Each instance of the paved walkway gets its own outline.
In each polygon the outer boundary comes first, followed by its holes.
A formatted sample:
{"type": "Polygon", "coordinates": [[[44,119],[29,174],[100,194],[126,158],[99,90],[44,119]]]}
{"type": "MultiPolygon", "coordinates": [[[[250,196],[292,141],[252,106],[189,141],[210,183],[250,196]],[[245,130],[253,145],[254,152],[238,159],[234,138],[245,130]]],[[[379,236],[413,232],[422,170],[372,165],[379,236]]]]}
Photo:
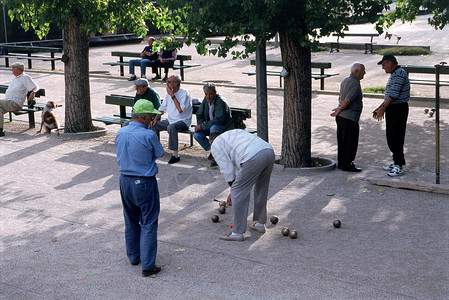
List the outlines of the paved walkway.
{"type": "MultiPolygon", "coordinates": [[[[161,195],[158,262],[164,269],[154,278],[141,278],[140,267],[132,267],[125,256],[122,211],[119,192],[114,140],[118,126],[109,126],[109,135],[94,139],[77,141],[37,134],[18,118],[5,126],[7,136],[0,140],[0,171],[3,175],[0,205],[0,299],[306,299],[446,299],[449,294],[449,252],[447,246],[449,235],[449,200],[446,192],[449,181],[448,133],[449,107],[445,101],[441,109],[441,194],[382,186],[377,184],[435,187],[434,120],[423,113],[424,108],[432,108],[433,102],[412,101],[406,143],[407,174],[399,179],[389,179],[379,166],[391,160],[384,136],[384,123],[371,120],[370,113],[381,99],[365,98],[361,123],[361,138],[356,163],[365,170],[359,174],[350,174],[339,171],[305,173],[275,168],[270,186],[268,214],[279,216],[280,222],[262,235],[247,231],[243,243],[220,241],[217,236],[228,231],[231,220],[230,209],[217,224],[210,221],[218,206],[212,199],[226,199],[228,188],[219,171],[208,168],[207,154],[198,146],[182,148],[180,164],[168,165],[168,154],[160,159],[158,179],[161,195]],[[285,226],[298,230],[299,238],[295,240],[281,236],[280,229],[285,226]],[[339,230],[332,227],[333,219],[340,219],[343,225],[339,230]]],[[[194,97],[202,98],[202,80],[232,81],[236,87],[220,87],[219,92],[233,106],[241,106],[253,109],[253,118],[246,124],[255,127],[256,103],[253,78],[240,73],[254,68],[246,61],[194,56],[193,60],[203,66],[186,71],[186,82],[182,84],[194,97]]],[[[91,48],[91,71],[111,70],[113,75],[91,77],[92,116],[112,115],[117,109],[104,104],[104,95],[112,93],[133,95],[132,84],[118,76],[118,70],[102,64],[115,47],[91,48]]],[[[335,121],[329,115],[338,100],[334,94],[313,93],[312,155],[336,159],[335,121]]],[[[319,53],[313,58],[319,61],[330,61],[340,76],[326,81],[326,89],[336,92],[352,61],[359,60],[366,64],[368,73],[361,85],[384,85],[388,78],[376,64],[378,55],[364,55],[362,51],[345,50],[337,54],[319,53]]],[[[279,156],[281,150],[282,92],[274,89],[269,92],[270,141],[279,156]]],[[[64,77],[54,72],[33,72],[32,76],[48,92],[46,97],[64,103],[64,77]]],[[[400,63],[429,65],[447,59],[447,54],[436,54],[426,57],[399,57],[400,63]]],[[[0,69],[0,84],[8,84],[10,72],[0,69]]],[[[142,45],[123,45],[120,50],[139,51],[142,45]]],[[[164,85],[158,82],[151,84],[160,94],[164,95],[164,85]]],[[[57,115],[64,124],[64,109],[57,109],[57,115]]],[[[278,80],[272,77],[268,83],[273,88],[278,85],[278,80]]],[[[433,90],[419,89],[419,93],[432,95],[433,90]]],[[[194,54],[194,48],[183,48],[181,52],[194,54]]],[[[271,49],[269,56],[279,55],[279,49],[271,49]]]]}

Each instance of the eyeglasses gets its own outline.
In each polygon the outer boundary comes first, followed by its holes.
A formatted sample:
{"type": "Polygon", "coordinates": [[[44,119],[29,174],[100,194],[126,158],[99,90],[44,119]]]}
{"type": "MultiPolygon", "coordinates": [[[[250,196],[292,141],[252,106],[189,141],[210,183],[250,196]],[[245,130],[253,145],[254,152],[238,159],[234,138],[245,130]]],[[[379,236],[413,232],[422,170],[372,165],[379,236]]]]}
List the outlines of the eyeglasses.
{"type": "Polygon", "coordinates": [[[167,83],[174,83],[176,81],[167,81],[167,83]]]}

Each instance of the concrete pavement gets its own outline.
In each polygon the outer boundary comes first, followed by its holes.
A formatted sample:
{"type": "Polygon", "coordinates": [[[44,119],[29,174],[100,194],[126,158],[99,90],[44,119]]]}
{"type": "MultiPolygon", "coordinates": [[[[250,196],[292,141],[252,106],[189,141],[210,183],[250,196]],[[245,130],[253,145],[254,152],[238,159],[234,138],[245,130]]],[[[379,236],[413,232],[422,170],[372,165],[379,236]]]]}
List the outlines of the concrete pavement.
{"type": "MultiPolygon", "coordinates": [[[[0,170],[2,177],[0,208],[0,299],[380,299],[447,299],[449,292],[449,252],[447,246],[449,235],[449,200],[446,194],[394,188],[372,184],[373,180],[402,184],[431,186],[435,181],[434,119],[424,115],[423,109],[434,106],[427,101],[412,101],[406,140],[406,175],[396,179],[388,178],[380,166],[391,161],[385,140],[384,123],[371,120],[370,112],[382,101],[377,98],[365,98],[361,124],[360,143],[356,163],[364,171],[358,175],[339,171],[302,173],[275,167],[270,185],[268,213],[280,217],[277,225],[269,225],[265,234],[246,231],[244,243],[220,241],[217,236],[230,230],[231,210],[221,216],[219,224],[209,221],[219,206],[212,199],[225,199],[229,190],[219,171],[208,168],[207,154],[198,145],[182,148],[180,164],[168,165],[168,154],[160,159],[158,180],[161,196],[157,262],[164,268],[155,278],[142,278],[140,267],[131,266],[126,257],[114,141],[118,126],[111,125],[106,136],[88,140],[72,140],[34,133],[18,118],[5,126],[6,136],[0,140],[0,170]],[[280,234],[283,226],[298,230],[299,238],[294,240],[280,234]],[[331,222],[336,219],[343,221],[340,229],[333,228],[331,222]]],[[[194,97],[202,98],[202,81],[213,80],[227,83],[217,91],[233,106],[252,108],[254,117],[246,123],[253,128],[256,124],[256,96],[253,88],[255,79],[240,73],[253,69],[250,62],[193,55],[195,61],[203,66],[187,70],[184,86],[194,97]]],[[[118,76],[118,70],[102,64],[115,47],[91,48],[91,71],[111,71],[112,75],[91,77],[92,116],[111,115],[118,109],[104,104],[104,96],[111,93],[133,95],[133,84],[118,76]]],[[[334,93],[315,93],[313,100],[312,137],[312,155],[336,159],[335,120],[328,115],[338,102],[334,93]]],[[[326,89],[335,92],[353,60],[365,62],[368,73],[361,86],[384,85],[389,77],[376,64],[380,56],[346,50],[337,54],[317,53],[314,60],[331,62],[340,76],[326,81],[326,89]]],[[[278,78],[269,78],[269,106],[270,142],[279,156],[281,149],[283,91],[276,90],[278,78]]],[[[64,76],[54,72],[32,72],[32,76],[48,92],[46,97],[64,103],[64,76]]],[[[441,188],[447,187],[449,182],[448,132],[449,106],[443,101],[441,109],[441,188]]],[[[400,63],[429,65],[448,58],[446,53],[437,53],[427,57],[399,57],[400,63]]],[[[0,83],[9,84],[9,71],[0,69],[0,83]]],[[[143,45],[123,45],[120,50],[140,51],[143,45]]],[[[419,87],[416,93],[432,95],[433,89],[419,87]]],[[[164,85],[156,81],[152,86],[163,96],[164,85]]],[[[57,115],[64,124],[64,109],[57,109],[57,115]]],[[[270,49],[268,55],[279,55],[279,49],[270,49]]],[[[194,53],[192,48],[184,48],[179,53],[194,53]]],[[[430,31],[426,36],[436,43],[439,39],[431,36],[430,31]]],[[[449,98],[446,87],[443,97],[449,98]]]]}

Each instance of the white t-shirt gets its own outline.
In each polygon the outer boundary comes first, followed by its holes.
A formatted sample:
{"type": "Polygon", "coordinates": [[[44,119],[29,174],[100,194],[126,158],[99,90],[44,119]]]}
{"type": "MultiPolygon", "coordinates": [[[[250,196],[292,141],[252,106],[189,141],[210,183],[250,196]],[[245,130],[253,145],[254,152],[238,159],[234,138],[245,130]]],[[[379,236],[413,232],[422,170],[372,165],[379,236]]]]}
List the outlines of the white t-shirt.
{"type": "Polygon", "coordinates": [[[5,95],[5,99],[14,101],[20,105],[24,105],[23,104],[29,91],[34,90],[36,91],[40,89],[35,82],[31,78],[29,75],[23,73],[17,76],[17,77],[13,75],[11,83],[6,91],[5,95]]]}
{"type": "Polygon", "coordinates": [[[173,100],[170,95],[166,94],[162,103],[159,109],[159,111],[167,112],[168,114],[167,120],[171,124],[175,123],[179,121],[182,121],[189,127],[191,123],[192,115],[192,110],[191,97],[189,92],[181,88],[175,93],[176,98],[180,104],[182,110],[181,114],[177,109],[173,100]]]}
{"type": "Polygon", "coordinates": [[[211,152],[219,167],[220,171],[224,176],[227,182],[232,182],[235,178],[235,171],[234,166],[236,166],[238,171],[241,164],[247,161],[260,151],[264,149],[272,149],[271,145],[262,139],[242,129],[233,129],[225,132],[217,137],[213,142],[211,148],[211,152]]]}

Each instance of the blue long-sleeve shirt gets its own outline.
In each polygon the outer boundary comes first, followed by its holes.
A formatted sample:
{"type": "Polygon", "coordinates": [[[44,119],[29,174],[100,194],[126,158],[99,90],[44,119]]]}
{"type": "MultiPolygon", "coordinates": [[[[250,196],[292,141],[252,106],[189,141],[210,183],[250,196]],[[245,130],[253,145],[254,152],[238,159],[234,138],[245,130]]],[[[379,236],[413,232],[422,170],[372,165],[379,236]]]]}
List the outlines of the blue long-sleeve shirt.
{"type": "Polygon", "coordinates": [[[155,132],[139,122],[130,122],[128,126],[121,128],[118,132],[115,139],[117,158],[120,173],[124,175],[147,177],[155,176],[158,172],[158,168],[155,160],[163,155],[164,151],[155,132]]]}

